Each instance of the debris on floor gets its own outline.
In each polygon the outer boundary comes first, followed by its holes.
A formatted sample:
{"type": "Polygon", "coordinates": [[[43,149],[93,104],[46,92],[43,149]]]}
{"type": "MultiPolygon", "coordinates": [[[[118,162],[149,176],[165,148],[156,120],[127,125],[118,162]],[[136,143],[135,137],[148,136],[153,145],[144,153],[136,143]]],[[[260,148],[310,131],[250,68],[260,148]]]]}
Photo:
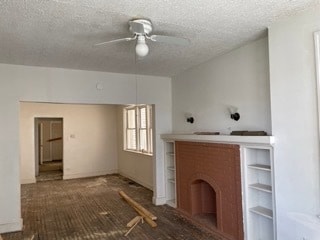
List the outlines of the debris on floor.
{"type": "Polygon", "coordinates": [[[135,211],[137,211],[140,216],[137,216],[128,222],[127,227],[131,227],[130,228],[125,235],[126,237],[141,220],[142,224],[144,220],[145,221],[152,227],[157,227],[157,223],[154,221],[158,219],[157,218],[156,216],[142,206],[131,198],[125,193],[123,191],[119,191],[118,193],[135,211]]]}
{"type": "Polygon", "coordinates": [[[128,235],[137,225],[140,221],[143,223],[143,217],[139,216],[137,216],[131,220],[132,221],[128,222],[127,227],[130,227],[130,229],[126,232],[124,236],[128,236],[128,235]]]}
{"type": "Polygon", "coordinates": [[[133,181],[129,181],[128,183],[130,187],[139,188],[141,188],[141,185],[133,181]]]}
{"type": "Polygon", "coordinates": [[[107,215],[111,213],[109,212],[101,212],[98,214],[103,215],[107,215]]]}
{"type": "Polygon", "coordinates": [[[34,234],[33,240],[51,240],[55,239],[60,240],[99,240],[106,239],[111,240],[162,239],[189,240],[193,239],[214,240],[225,240],[227,239],[204,228],[195,225],[174,208],[170,207],[166,205],[156,206],[151,202],[153,195],[152,191],[143,187],[133,189],[124,176],[116,175],[106,175],[97,177],[78,179],[72,179],[65,181],[49,181],[33,184],[23,184],[21,187],[21,211],[24,222],[23,229],[19,232],[1,233],[2,240],[30,240],[34,234]],[[129,221],[136,216],[140,216],[118,193],[121,189],[137,202],[154,214],[157,218],[156,223],[158,227],[152,228],[147,224],[140,221],[126,237],[124,235],[131,227],[126,226],[129,221]],[[87,186],[98,182],[103,183],[99,186],[90,188],[86,188],[87,186]],[[105,179],[106,183],[100,179],[99,178],[105,179]]]}
{"type": "Polygon", "coordinates": [[[85,187],[90,188],[100,186],[100,185],[108,183],[107,182],[107,180],[105,179],[106,178],[100,177],[99,178],[94,181],[96,182],[91,183],[85,187]]]}

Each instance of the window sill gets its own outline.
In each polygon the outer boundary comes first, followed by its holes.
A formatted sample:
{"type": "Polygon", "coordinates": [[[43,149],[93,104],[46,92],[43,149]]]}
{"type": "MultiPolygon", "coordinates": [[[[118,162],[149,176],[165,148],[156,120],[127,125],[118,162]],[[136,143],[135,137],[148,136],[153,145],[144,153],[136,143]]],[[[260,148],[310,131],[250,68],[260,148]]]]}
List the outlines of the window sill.
{"type": "Polygon", "coordinates": [[[150,153],[146,153],[138,151],[124,149],[124,151],[138,154],[149,156],[153,156],[154,155],[150,153]]]}

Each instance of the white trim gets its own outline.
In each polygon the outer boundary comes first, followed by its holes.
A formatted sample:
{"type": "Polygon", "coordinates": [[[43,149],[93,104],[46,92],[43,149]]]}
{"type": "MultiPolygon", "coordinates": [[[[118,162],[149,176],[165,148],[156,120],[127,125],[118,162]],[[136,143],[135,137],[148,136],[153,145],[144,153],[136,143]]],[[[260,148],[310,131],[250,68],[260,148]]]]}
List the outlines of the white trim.
{"type": "Polygon", "coordinates": [[[320,145],[320,31],[318,31],[314,33],[315,52],[315,61],[316,67],[315,65],[316,71],[316,76],[317,94],[317,105],[318,123],[318,142],[320,145]]]}
{"type": "Polygon", "coordinates": [[[124,149],[124,151],[133,153],[140,154],[148,156],[153,156],[153,154],[139,151],[134,150],[124,149]]]}
{"type": "MultiPolygon", "coordinates": [[[[318,120],[318,132],[320,137],[320,31],[314,33],[315,51],[315,59],[316,67],[315,65],[316,71],[316,75],[317,93],[317,102],[318,120]]],[[[320,139],[319,140],[320,142],[320,139]]]]}
{"type": "Polygon", "coordinates": [[[23,226],[23,219],[21,218],[19,219],[15,222],[8,223],[2,224],[0,224],[0,233],[5,233],[12,232],[21,231],[23,226]]]}
{"type": "Polygon", "coordinates": [[[254,146],[258,145],[261,149],[261,145],[272,146],[275,142],[275,138],[272,136],[246,136],[224,135],[206,135],[186,134],[161,134],[161,138],[163,139],[177,141],[185,141],[204,142],[223,143],[232,144],[236,144],[249,146],[250,145],[254,146]]]}
{"type": "Polygon", "coordinates": [[[36,178],[31,178],[29,179],[22,179],[20,180],[20,184],[27,184],[36,183],[36,178]]]}
{"type": "Polygon", "coordinates": [[[244,149],[244,147],[241,147],[240,150],[240,165],[241,175],[242,201],[242,207],[243,219],[243,223],[244,239],[248,239],[248,220],[247,216],[249,216],[247,205],[248,204],[246,204],[248,200],[246,188],[247,183],[247,179],[246,157],[246,152],[244,149]]]}
{"type": "Polygon", "coordinates": [[[158,205],[156,206],[160,205],[163,205],[167,203],[166,197],[157,197],[153,196],[152,200],[154,205],[158,205]]]}
{"type": "Polygon", "coordinates": [[[82,178],[91,177],[100,176],[109,174],[113,174],[118,173],[118,170],[116,169],[111,169],[113,170],[108,170],[92,172],[80,173],[68,174],[64,174],[63,176],[63,180],[72,179],[82,178]]]}

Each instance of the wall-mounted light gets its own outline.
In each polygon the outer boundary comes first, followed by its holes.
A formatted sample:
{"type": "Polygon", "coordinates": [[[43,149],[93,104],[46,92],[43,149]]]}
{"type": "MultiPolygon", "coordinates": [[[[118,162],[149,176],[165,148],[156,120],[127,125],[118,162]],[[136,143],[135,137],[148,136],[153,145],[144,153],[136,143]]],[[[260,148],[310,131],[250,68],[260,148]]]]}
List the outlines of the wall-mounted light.
{"type": "Polygon", "coordinates": [[[240,114],[238,113],[238,109],[236,107],[230,106],[229,109],[231,119],[236,120],[234,121],[238,121],[240,118],[240,114]]]}
{"type": "Polygon", "coordinates": [[[191,113],[186,113],[185,115],[186,121],[192,124],[193,122],[194,124],[194,118],[191,113]]]}

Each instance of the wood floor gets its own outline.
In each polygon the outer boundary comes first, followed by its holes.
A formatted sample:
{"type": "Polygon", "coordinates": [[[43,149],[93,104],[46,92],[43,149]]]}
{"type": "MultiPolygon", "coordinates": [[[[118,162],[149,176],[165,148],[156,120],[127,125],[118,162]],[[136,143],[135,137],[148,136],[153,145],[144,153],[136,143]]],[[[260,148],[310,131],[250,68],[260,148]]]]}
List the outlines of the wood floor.
{"type": "Polygon", "coordinates": [[[116,175],[107,175],[109,176],[62,181],[46,181],[33,184],[22,185],[22,214],[24,222],[23,231],[1,235],[4,240],[48,240],[55,239],[59,240],[64,239],[153,239],[204,240],[223,240],[221,237],[213,235],[205,230],[194,225],[182,216],[179,212],[172,208],[167,206],[154,206],[151,201],[152,197],[151,191],[123,177],[116,175]],[[118,190],[122,190],[128,195],[153,213],[158,217],[156,228],[152,228],[146,223],[142,224],[140,222],[126,238],[124,235],[127,230],[126,224],[138,214],[118,195],[118,190]]]}
{"type": "Polygon", "coordinates": [[[36,178],[37,182],[43,181],[54,180],[62,180],[63,176],[63,171],[62,160],[56,160],[52,161],[44,162],[43,164],[39,165],[39,174],[36,178]]]}

